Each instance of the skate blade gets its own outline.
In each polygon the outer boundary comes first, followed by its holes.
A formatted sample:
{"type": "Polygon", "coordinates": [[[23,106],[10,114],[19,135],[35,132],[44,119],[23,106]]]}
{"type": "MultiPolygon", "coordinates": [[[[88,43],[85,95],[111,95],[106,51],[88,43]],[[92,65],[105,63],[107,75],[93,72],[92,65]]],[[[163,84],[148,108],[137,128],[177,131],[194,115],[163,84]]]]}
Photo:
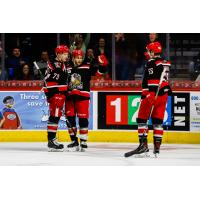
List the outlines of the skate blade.
{"type": "Polygon", "coordinates": [[[150,157],[149,153],[147,152],[141,154],[137,154],[133,157],[138,158],[146,158],[150,157]]]}
{"type": "Polygon", "coordinates": [[[74,147],[76,148],[66,148],[66,151],[69,152],[78,152],[79,151],[79,147],[74,147]]]}
{"type": "Polygon", "coordinates": [[[154,154],[155,158],[159,158],[159,154],[157,153],[154,154]]]}
{"type": "Polygon", "coordinates": [[[48,152],[63,152],[64,151],[64,147],[63,149],[60,149],[48,148],[48,152]]]}
{"type": "Polygon", "coordinates": [[[85,148],[80,148],[80,152],[85,152],[86,151],[85,148]]]}

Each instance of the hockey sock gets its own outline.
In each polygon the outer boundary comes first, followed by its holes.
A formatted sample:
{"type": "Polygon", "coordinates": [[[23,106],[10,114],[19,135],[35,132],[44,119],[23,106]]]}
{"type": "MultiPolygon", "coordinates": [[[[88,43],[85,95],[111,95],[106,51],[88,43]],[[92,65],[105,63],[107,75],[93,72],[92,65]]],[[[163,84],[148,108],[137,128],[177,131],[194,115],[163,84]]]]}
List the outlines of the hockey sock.
{"type": "Polygon", "coordinates": [[[68,122],[66,122],[68,127],[68,132],[70,136],[71,141],[73,141],[77,140],[76,134],[77,132],[76,123],[75,116],[70,116],[66,118],[68,119],[68,120],[70,124],[68,124],[68,122]]]}
{"type": "Polygon", "coordinates": [[[58,123],[60,118],[58,117],[56,117],[50,116],[47,124],[48,139],[48,140],[52,140],[56,137],[56,133],[58,128],[58,123]]]}
{"type": "Polygon", "coordinates": [[[148,130],[148,125],[145,123],[138,123],[138,132],[139,140],[140,144],[145,143],[143,144],[147,146],[148,140],[147,142],[148,130]]]}
{"type": "Polygon", "coordinates": [[[154,130],[153,133],[154,145],[156,149],[160,149],[160,146],[162,142],[163,132],[163,125],[161,124],[157,124],[153,125],[154,130]]]}
{"type": "Polygon", "coordinates": [[[87,141],[88,135],[88,125],[89,123],[87,118],[79,118],[79,124],[80,128],[79,137],[81,140],[82,141],[87,141]]]}

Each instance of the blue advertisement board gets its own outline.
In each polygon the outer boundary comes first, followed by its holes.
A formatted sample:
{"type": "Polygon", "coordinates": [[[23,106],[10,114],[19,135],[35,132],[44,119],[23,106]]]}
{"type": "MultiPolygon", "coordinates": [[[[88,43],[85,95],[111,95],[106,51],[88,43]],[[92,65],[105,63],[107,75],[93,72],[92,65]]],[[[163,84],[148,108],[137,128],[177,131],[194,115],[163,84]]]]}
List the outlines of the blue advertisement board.
{"type": "MultiPolygon", "coordinates": [[[[14,104],[13,108],[14,110],[17,114],[18,115],[21,122],[22,129],[27,130],[46,130],[49,112],[48,106],[44,92],[34,91],[29,92],[25,91],[12,91],[6,92],[2,91],[1,93],[0,91],[0,110],[2,113],[2,110],[6,107],[3,102],[3,99],[8,96],[10,96],[14,98],[14,104]]],[[[93,96],[91,92],[90,114],[89,125],[89,130],[93,129],[93,112],[92,108],[93,100],[93,96]]],[[[64,130],[66,130],[66,119],[64,115],[64,111],[63,110],[63,115],[60,120],[59,125],[59,129],[64,130]]]]}

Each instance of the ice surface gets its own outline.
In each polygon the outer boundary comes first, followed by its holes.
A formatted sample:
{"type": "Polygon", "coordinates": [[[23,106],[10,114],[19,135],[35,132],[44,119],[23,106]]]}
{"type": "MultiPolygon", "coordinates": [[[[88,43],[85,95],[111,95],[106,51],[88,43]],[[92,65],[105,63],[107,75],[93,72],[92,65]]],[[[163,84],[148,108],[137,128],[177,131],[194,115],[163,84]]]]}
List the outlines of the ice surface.
{"type": "Polygon", "coordinates": [[[168,165],[175,166],[193,166],[200,165],[200,145],[178,144],[163,144],[161,148],[161,152],[159,158],[155,158],[152,152],[152,144],[149,145],[150,149],[150,158],[137,158],[133,157],[125,158],[123,157],[124,153],[133,149],[137,147],[139,144],[121,143],[88,143],[89,149],[85,152],[48,152],[47,150],[46,143],[33,143],[15,142],[17,143],[9,142],[0,142],[0,166],[22,166],[26,165],[35,166],[139,166],[164,166],[168,165]]]}

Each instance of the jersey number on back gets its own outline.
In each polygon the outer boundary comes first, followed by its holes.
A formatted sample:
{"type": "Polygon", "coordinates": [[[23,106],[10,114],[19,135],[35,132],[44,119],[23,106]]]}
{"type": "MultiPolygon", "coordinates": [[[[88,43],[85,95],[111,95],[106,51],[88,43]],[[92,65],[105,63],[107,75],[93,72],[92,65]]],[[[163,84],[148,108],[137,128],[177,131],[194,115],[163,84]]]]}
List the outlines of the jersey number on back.
{"type": "Polygon", "coordinates": [[[148,69],[149,75],[152,74],[153,74],[153,68],[150,68],[148,69]]]}

